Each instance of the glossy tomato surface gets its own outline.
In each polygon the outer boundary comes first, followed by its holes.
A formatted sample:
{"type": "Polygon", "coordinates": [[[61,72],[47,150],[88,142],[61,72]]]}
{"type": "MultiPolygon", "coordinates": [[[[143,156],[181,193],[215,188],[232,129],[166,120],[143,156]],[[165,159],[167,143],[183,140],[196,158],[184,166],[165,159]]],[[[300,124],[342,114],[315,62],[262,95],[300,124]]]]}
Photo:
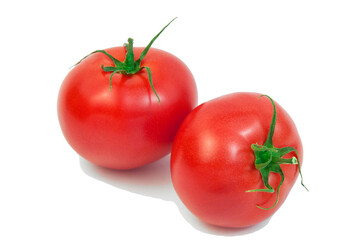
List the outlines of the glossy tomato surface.
{"type": "MultiPolygon", "coordinates": [[[[146,68],[133,75],[123,75],[119,73],[114,74],[111,83],[111,91],[109,86],[110,72],[103,71],[102,66],[112,66],[113,62],[105,54],[98,52],[87,57],[72,69],[65,79],[61,87],[58,98],[58,116],[62,131],[68,142],[77,153],[84,158],[100,166],[116,169],[132,169],[156,161],[169,153],[176,133],[182,121],[186,116],[197,104],[197,91],[195,82],[191,72],[183,62],[172,54],[157,49],[151,48],[141,64],[150,68],[155,89],[160,98],[159,102],[150,85],[146,68]]],[[[116,47],[104,50],[120,61],[124,61],[126,52],[125,47],[116,47]]],[[[143,49],[134,47],[135,60],[137,59],[143,49]]]]}
{"type": "MultiPolygon", "coordinates": [[[[178,132],[173,146],[171,158],[171,174],[174,187],[181,200],[191,212],[205,222],[215,225],[226,227],[244,227],[256,224],[270,217],[282,204],[286,198],[298,175],[298,165],[288,164],[281,165],[285,178],[284,183],[281,185],[278,204],[270,210],[264,210],[257,207],[258,206],[266,208],[271,206],[276,202],[277,194],[264,192],[245,192],[249,190],[265,188],[260,171],[255,168],[255,155],[251,147],[252,143],[262,144],[266,141],[272,118],[273,108],[271,101],[267,98],[259,98],[261,94],[253,93],[235,93],[220,97],[200,105],[189,114],[182,124],[178,132]]],[[[277,119],[273,141],[275,147],[294,147],[298,151],[300,163],[303,155],[301,141],[295,125],[290,117],[281,106],[276,103],[277,119]]],[[[269,183],[276,190],[281,180],[280,175],[270,172],[269,183]]],[[[292,152],[285,157],[297,156],[292,152]]]]}

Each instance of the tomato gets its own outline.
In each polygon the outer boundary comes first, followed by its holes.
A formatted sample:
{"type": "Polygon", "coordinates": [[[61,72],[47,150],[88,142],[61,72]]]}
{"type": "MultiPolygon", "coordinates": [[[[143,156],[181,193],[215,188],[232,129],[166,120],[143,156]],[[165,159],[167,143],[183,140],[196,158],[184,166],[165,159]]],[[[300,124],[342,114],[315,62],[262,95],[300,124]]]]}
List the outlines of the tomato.
{"type": "Polygon", "coordinates": [[[171,159],[171,174],[174,187],[181,200],[191,212],[205,222],[215,225],[226,227],[244,227],[256,224],[270,217],[282,205],[291,189],[300,171],[298,164],[302,164],[303,151],[300,137],[293,121],[283,108],[272,100],[255,93],[233,93],[212,100],[202,104],[193,110],[186,118],[177,133],[172,150],[171,159]]]}
{"type": "Polygon", "coordinates": [[[171,147],[178,128],[185,117],[197,104],[197,89],[192,73],[182,61],[170,53],[150,47],[151,43],[145,48],[133,47],[131,38],[126,46],[97,51],[85,58],[70,71],[63,82],[59,92],[58,101],[58,116],[62,131],[67,141],[78,154],[89,161],[100,166],[115,169],[129,169],[139,167],[157,160],[170,153],[171,147]],[[139,64],[137,72],[128,73],[115,69],[120,61],[127,62],[129,66],[139,64]],[[139,58],[143,61],[133,61],[139,58]]]}

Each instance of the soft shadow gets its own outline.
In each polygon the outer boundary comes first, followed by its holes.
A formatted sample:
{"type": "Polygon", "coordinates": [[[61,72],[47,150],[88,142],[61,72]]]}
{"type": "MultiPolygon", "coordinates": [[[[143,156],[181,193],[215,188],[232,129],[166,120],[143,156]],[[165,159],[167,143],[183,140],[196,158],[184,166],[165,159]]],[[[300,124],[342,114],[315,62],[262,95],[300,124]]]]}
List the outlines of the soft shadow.
{"type": "Polygon", "coordinates": [[[80,158],[80,165],[82,170],[89,176],[113,186],[130,192],[155,198],[159,198],[168,201],[173,201],[177,197],[175,192],[172,188],[172,184],[170,179],[169,160],[170,162],[169,155],[156,162],[139,168],[128,170],[114,170],[97,166],[93,164],[81,157],[80,158]]]}
{"type": "Polygon", "coordinates": [[[226,236],[245,235],[259,230],[266,226],[270,219],[268,219],[254,226],[245,228],[224,228],[215,226],[202,222],[189,211],[180,200],[175,191],[172,184],[170,170],[170,154],[158,161],[136,169],[128,170],[113,170],[97,166],[93,164],[81,157],[79,157],[80,166],[85,174],[93,178],[120,189],[141,195],[173,202],[178,208],[183,217],[191,226],[200,231],[209,234],[226,236]]]}
{"type": "Polygon", "coordinates": [[[199,226],[195,228],[201,231],[209,234],[225,236],[238,236],[250,234],[259,230],[265,227],[269,222],[271,218],[271,217],[262,222],[257,224],[253,226],[241,228],[228,228],[220,227],[201,222],[199,222],[199,226]]]}

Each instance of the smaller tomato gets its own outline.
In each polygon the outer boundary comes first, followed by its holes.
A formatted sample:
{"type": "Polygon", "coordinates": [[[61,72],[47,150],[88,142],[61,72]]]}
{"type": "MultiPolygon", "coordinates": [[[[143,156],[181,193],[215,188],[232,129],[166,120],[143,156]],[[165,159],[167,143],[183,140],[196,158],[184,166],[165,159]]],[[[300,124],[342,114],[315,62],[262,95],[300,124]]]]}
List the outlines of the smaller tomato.
{"type": "Polygon", "coordinates": [[[302,143],[294,123],[286,111],[269,97],[254,93],[234,93],[203,103],[192,111],[183,122],[177,134],[173,145],[171,159],[171,174],[174,187],[181,200],[192,213],[207,223],[225,227],[244,227],[256,224],[270,217],[284,202],[296,179],[301,170],[299,166],[302,161],[302,143]]]}

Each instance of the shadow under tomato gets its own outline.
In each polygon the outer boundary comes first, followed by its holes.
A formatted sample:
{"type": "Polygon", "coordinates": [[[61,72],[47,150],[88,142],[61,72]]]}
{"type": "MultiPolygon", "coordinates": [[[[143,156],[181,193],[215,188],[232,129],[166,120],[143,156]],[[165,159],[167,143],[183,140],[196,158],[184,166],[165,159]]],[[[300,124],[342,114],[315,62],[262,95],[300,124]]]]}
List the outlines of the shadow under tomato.
{"type": "Polygon", "coordinates": [[[185,220],[196,229],[207,234],[227,236],[244,235],[257,231],[261,229],[268,224],[269,219],[266,220],[254,226],[243,228],[224,228],[215,226],[202,222],[189,211],[180,200],[175,191],[172,184],[170,170],[170,155],[168,155],[158,161],[136,169],[128,170],[113,170],[97,166],[93,164],[81,157],[79,157],[80,166],[84,173],[93,178],[120,189],[145,196],[151,197],[173,202],[178,208],[185,220]]]}

